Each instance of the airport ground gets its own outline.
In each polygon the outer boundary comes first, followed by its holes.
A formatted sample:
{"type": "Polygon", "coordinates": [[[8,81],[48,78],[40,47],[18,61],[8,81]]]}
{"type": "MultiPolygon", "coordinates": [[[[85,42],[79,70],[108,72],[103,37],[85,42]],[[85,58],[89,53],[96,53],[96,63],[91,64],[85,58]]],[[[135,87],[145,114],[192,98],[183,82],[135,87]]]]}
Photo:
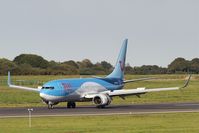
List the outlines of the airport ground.
{"type": "Polygon", "coordinates": [[[199,119],[199,113],[174,113],[172,114],[160,114],[138,115],[124,115],[102,116],[86,116],[64,117],[40,117],[32,118],[32,126],[33,127],[29,128],[28,123],[28,118],[0,118],[0,132],[5,133],[198,133],[199,129],[198,125],[199,119]]]}
{"type": "MultiPolygon", "coordinates": [[[[172,91],[160,92],[150,93],[143,95],[142,94],[140,99],[136,96],[128,96],[125,101],[118,97],[113,98],[113,100],[112,104],[125,104],[148,103],[155,103],[188,102],[199,102],[199,75],[193,75],[189,86],[181,91],[172,91]]],[[[23,107],[42,106],[46,106],[46,105],[42,103],[38,93],[20,90],[12,89],[8,88],[6,84],[7,82],[7,76],[1,76],[0,79],[0,107],[23,107]]],[[[157,77],[158,79],[147,81],[143,81],[126,84],[125,88],[127,89],[129,88],[134,89],[132,88],[144,87],[148,88],[169,87],[182,86],[184,83],[185,79],[187,75],[133,75],[129,75],[124,78],[129,79],[134,79],[144,77],[157,77]]],[[[50,80],[62,78],[68,78],[81,77],[79,76],[13,76],[12,81],[16,84],[27,86],[37,87],[50,80]]],[[[90,103],[76,103],[79,105],[92,105],[91,101],[90,103]]],[[[66,106],[66,102],[58,105],[59,106],[66,106]]]]}
{"type": "MultiPolygon", "coordinates": [[[[32,117],[32,128],[28,128],[28,117],[10,118],[0,118],[0,132],[16,132],[24,133],[30,132],[55,133],[65,133],[102,132],[111,132],[144,133],[190,133],[197,133],[199,130],[198,124],[199,120],[199,113],[195,112],[196,113],[172,113],[150,114],[140,114],[122,115],[118,115],[102,116],[104,115],[96,116],[65,116],[59,117],[55,116],[51,117],[32,117]]],[[[181,91],[158,92],[154,93],[150,93],[143,95],[139,98],[135,96],[130,96],[123,100],[117,97],[113,101],[112,105],[124,105],[158,103],[186,103],[190,102],[195,103],[199,103],[199,75],[193,75],[192,79],[189,86],[181,91]]],[[[34,107],[47,106],[42,104],[40,99],[37,93],[18,90],[10,89],[6,86],[6,76],[1,77],[0,94],[0,107],[34,107]]],[[[134,83],[127,84],[125,89],[131,88],[144,87],[148,88],[169,87],[179,86],[183,85],[186,75],[147,75],[147,77],[155,77],[159,77],[159,79],[147,81],[143,81],[134,83]]],[[[13,76],[12,80],[17,83],[23,85],[36,87],[49,80],[60,78],[79,77],[77,76],[13,76]]],[[[125,77],[128,79],[132,79],[136,78],[145,77],[144,75],[140,75],[132,76],[130,75],[125,77]]],[[[87,105],[92,105],[92,103],[78,103],[78,106],[87,105]]],[[[66,103],[63,103],[57,106],[62,107],[66,105],[66,103]]]]}

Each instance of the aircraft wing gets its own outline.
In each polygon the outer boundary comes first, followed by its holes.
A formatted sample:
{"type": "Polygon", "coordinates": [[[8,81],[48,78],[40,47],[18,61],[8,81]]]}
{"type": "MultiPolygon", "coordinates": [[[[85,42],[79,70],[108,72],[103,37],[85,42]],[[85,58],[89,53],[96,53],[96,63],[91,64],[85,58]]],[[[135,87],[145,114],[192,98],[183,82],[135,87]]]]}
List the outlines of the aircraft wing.
{"type": "MultiPolygon", "coordinates": [[[[100,94],[105,94],[111,97],[117,96],[121,96],[119,97],[124,98],[126,96],[131,95],[135,95],[139,97],[142,93],[143,94],[150,92],[168,91],[177,90],[187,87],[189,83],[191,76],[190,74],[187,80],[184,85],[185,86],[180,87],[176,87],[162,88],[152,88],[148,89],[144,88],[130,89],[125,90],[125,89],[120,90],[108,91],[101,92],[100,94]]],[[[98,92],[97,94],[95,93],[93,94],[87,94],[83,97],[88,98],[92,98],[99,94],[98,92]]]]}
{"type": "Polygon", "coordinates": [[[166,91],[177,90],[181,88],[178,87],[173,87],[169,88],[162,88],[148,89],[143,88],[131,89],[126,90],[122,89],[124,90],[119,90],[111,91],[107,93],[110,97],[117,96],[122,96],[135,95],[140,96],[138,95],[144,94],[149,92],[153,92],[166,91]]]}
{"type": "Polygon", "coordinates": [[[37,88],[34,88],[26,87],[22,86],[12,85],[11,82],[10,72],[8,72],[8,82],[7,82],[9,87],[12,88],[20,89],[22,90],[33,91],[38,92],[41,90],[37,88]]]}
{"type": "Polygon", "coordinates": [[[176,87],[162,88],[153,88],[149,89],[141,88],[133,89],[123,90],[125,89],[121,90],[118,90],[106,92],[106,94],[107,94],[112,97],[115,96],[124,96],[131,95],[135,95],[139,96],[140,94],[144,94],[149,92],[153,92],[166,91],[178,90],[183,88],[187,87],[191,78],[191,76],[190,74],[187,80],[184,85],[185,86],[180,87],[176,87]]]}

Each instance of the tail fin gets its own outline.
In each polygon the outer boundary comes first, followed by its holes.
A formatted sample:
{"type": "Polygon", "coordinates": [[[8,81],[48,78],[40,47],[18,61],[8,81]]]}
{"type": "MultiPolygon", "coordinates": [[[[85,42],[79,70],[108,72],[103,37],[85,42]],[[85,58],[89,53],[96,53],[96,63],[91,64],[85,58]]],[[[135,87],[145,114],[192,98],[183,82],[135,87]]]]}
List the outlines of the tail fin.
{"type": "Polygon", "coordinates": [[[118,57],[117,62],[114,69],[112,73],[107,76],[107,78],[118,78],[123,79],[124,77],[125,62],[126,58],[127,47],[128,39],[125,39],[123,42],[120,52],[119,56],[118,57]]]}

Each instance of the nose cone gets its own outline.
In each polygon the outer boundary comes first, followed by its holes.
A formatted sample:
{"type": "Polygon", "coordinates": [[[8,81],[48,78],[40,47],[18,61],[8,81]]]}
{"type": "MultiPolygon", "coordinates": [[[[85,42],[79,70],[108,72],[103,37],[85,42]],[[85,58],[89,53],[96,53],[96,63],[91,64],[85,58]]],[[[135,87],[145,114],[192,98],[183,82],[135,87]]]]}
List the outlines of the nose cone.
{"type": "Polygon", "coordinates": [[[41,100],[42,99],[45,101],[57,102],[64,98],[65,97],[60,96],[56,96],[43,93],[40,93],[41,100]]]}
{"type": "Polygon", "coordinates": [[[42,98],[44,101],[48,101],[49,100],[46,94],[42,93],[40,93],[41,100],[42,98]]]}
{"type": "Polygon", "coordinates": [[[54,96],[46,94],[47,93],[42,93],[41,91],[40,96],[44,101],[47,101],[56,100],[54,97],[54,96]]]}

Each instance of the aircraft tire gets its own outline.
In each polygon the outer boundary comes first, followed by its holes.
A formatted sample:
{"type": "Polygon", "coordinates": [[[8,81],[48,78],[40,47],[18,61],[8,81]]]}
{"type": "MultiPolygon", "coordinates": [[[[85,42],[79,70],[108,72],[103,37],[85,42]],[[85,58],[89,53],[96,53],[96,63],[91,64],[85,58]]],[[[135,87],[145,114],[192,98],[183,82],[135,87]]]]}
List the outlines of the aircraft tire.
{"type": "Polygon", "coordinates": [[[52,104],[48,104],[48,109],[53,109],[53,105],[52,104]]]}
{"type": "Polygon", "coordinates": [[[76,108],[76,103],[74,102],[68,102],[67,104],[67,108],[76,108]]]}
{"type": "Polygon", "coordinates": [[[97,108],[101,109],[105,108],[105,105],[101,105],[97,106],[97,108]]]}

